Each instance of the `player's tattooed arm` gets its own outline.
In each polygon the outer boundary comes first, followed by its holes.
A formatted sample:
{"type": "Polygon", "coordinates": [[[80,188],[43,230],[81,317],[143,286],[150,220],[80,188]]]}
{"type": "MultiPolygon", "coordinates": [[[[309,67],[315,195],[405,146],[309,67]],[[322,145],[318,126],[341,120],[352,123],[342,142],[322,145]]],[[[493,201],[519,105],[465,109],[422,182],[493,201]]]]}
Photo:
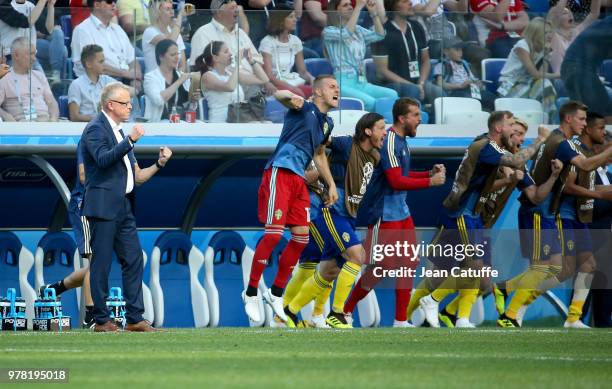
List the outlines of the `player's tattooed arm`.
{"type": "Polygon", "coordinates": [[[290,109],[299,109],[303,107],[304,103],[304,98],[291,92],[287,90],[279,90],[273,95],[279,102],[285,106],[290,109]]]}
{"type": "Polygon", "coordinates": [[[507,153],[503,155],[500,161],[500,165],[505,166],[511,167],[517,169],[523,169],[527,161],[532,158],[537,151],[541,145],[547,138],[550,134],[550,130],[544,126],[539,126],[538,131],[538,138],[530,145],[526,147],[522,148],[517,152],[513,154],[507,153]]]}
{"type": "Polygon", "coordinates": [[[325,204],[327,206],[331,206],[337,201],[338,197],[336,186],[331,173],[325,151],[325,145],[320,145],[315,152],[313,159],[314,162],[321,178],[327,183],[329,196],[325,204]]]}

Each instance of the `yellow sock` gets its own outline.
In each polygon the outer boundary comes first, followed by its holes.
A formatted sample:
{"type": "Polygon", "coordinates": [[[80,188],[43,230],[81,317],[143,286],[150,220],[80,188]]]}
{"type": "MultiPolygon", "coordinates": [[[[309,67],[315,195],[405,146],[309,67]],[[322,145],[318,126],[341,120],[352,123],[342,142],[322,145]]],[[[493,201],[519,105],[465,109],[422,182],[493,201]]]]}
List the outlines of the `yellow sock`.
{"type": "Polygon", "coordinates": [[[459,293],[451,302],[446,305],[445,310],[447,312],[450,314],[456,315],[458,310],[460,295],[459,297],[459,293]]]}
{"type": "Polygon", "coordinates": [[[293,298],[288,307],[292,313],[296,314],[307,304],[326,290],[331,288],[331,283],[322,278],[318,270],[316,270],[313,275],[304,282],[302,287],[296,296],[293,298]]]}
{"type": "Polygon", "coordinates": [[[453,277],[447,277],[438,288],[431,293],[433,299],[439,302],[443,300],[444,298],[457,290],[457,279],[453,277]]]}
{"type": "Polygon", "coordinates": [[[293,274],[290,280],[285,289],[283,296],[283,306],[287,306],[299,292],[304,282],[313,275],[316,268],[317,264],[313,262],[304,262],[299,264],[297,271],[293,274]]]}
{"type": "Polygon", "coordinates": [[[418,284],[416,288],[413,292],[410,299],[409,304],[407,308],[407,317],[409,321],[414,312],[419,306],[419,300],[423,297],[431,293],[432,289],[428,279],[425,278],[418,284]]]}
{"type": "Polygon", "coordinates": [[[515,320],[519,309],[529,301],[533,294],[537,289],[538,285],[544,280],[550,277],[554,276],[549,269],[549,266],[545,265],[531,265],[527,271],[525,272],[518,285],[518,287],[506,310],[506,316],[515,320]]]}
{"type": "Polygon", "coordinates": [[[349,295],[355,281],[361,270],[361,265],[346,261],[336,281],[332,310],[335,312],[343,312],[345,302],[349,295]]]}
{"type": "Polygon", "coordinates": [[[571,304],[570,304],[568,312],[567,321],[572,322],[579,320],[582,314],[583,304],[584,306],[585,301],[583,300],[572,300],[571,304]]]}
{"type": "Polygon", "coordinates": [[[324,314],[325,306],[330,296],[332,289],[333,285],[333,281],[332,281],[329,288],[327,288],[315,298],[315,302],[312,315],[314,316],[318,316],[324,314]]]}
{"type": "Polygon", "coordinates": [[[506,289],[507,293],[509,293],[516,290],[520,281],[522,278],[529,270],[528,270],[524,272],[507,281],[506,282],[506,289]]]}
{"type": "Polygon", "coordinates": [[[567,319],[570,322],[574,322],[580,319],[582,315],[583,306],[588,294],[589,290],[590,290],[593,277],[593,273],[578,272],[575,279],[574,283],[574,287],[573,296],[569,309],[567,319]]]}

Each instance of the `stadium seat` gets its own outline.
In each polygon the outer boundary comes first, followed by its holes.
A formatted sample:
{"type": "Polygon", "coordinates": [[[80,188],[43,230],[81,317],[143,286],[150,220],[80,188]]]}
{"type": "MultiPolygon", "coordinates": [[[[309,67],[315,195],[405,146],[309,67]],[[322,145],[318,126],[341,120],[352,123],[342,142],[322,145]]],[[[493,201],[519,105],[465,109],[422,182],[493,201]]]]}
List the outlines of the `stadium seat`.
{"type": "Polygon", "coordinates": [[[70,54],[71,46],[72,30],[71,15],[62,15],[60,18],[60,26],[63,32],[64,36],[64,43],[70,54]]]}
{"type": "Polygon", "coordinates": [[[381,114],[385,119],[386,123],[393,123],[392,109],[395,102],[398,98],[394,97],[387,98],[378,98],[375,102],[375,112],[381,114]]]}
{"type": "Polygon", "coordinates": [[[489,117],[489,113],[481,111],[475,111],[473,112],[455,112],[444,115],[444,124],[455,125],[474,128],[473,129],[478,132],[487,132],[487,122],[489,117]]]}
{"type": "Polygon", "coordinates": [[[368,111],[360,110],[354,110],[345,109],[341,110],[337,110],[331,111],[328,114],[334,121],[335,124],[343,124],[349,126],[354,126],[363,115],[369,113],[368,111]]]}
{"type": "Polygon", "coordinates": [[[366,78],[369,83],[373,83],[377,82],[377,79],[376,70],[374,62],[372,58],[369,58],[364,60],[364,65],[363,65],[365,70],[366,78]]]}
{"type": "Polygon", "coordinates": [[[316,77],[321,74],[333,74],[333,69],[330,63],[327,59],[323,58],[309,58],[304,61],[306,68],[310,74],[314,77],[316,77]]]}
{"type": "MultiPolygon", "coordinates": [[[[35,292],[43,285],[61,280],[74,271],[80,269],[80,258],[75,241],[71,236],[64,232],[48,232],[42,237],[37,246],[34,256],[35,292]]],[[[78,325],[81,295],[81,288],[79,287],[74,290],[69,290],[62,294],[62,307],[63,313],[71,317],[72,325],[78,325]]]]}
{"type": "Polygon", "coordinates": [[[185,323],[190,323],[197,327],[206,327],[210,321],[210,315],[206,290],[198,279],[198,275],[204,264],[204,255],[191,241],[187,234],[179,231],[166,231],[157,238],[151,256],[150,279],[149,285],[151,290],[154,309],[154,323],[156,327],[166,326],[175,327],[185,323]],[[167,300],[164,295],[168,296],[167,300]]]}
{"type": "Polygon", "coordinates": [[[548,0],[525,0],[524,4],[527,12],[529,13],[531,17],[536,16],[531,14],[545,14],[549,12],[550,6],[548,0]]]}
{"type": "Polygon", "coordinates": [[[58,102],[60,118],[64,118],[69,119],[68,96],[66,95],[62,95],[58,97],[58,102]]]}
{"type": "Polygon", "coordinates": [[[601,74],[607,82],[612,84],[612,59],[607,59],[609,60],[605,60],[602,64],[601,70],[601,74]]]}
{"type": "Polygon", "coordinates": [[[281,103],[273,97],[267,97],[266,102],[264,116],[266,120],[270,120],[274,123],[283,123],[285,114],[288,109],[281,103]]]}
{"type": "MultiPolygon", "coordinates": [[[[429,114],[425,111],[421,111],[421,123],[424,124],[429,124],[429,114]]],[[[392,122],[393,121],[389,122],[392,123],[392,122]]]]}
{"type": "Polygon", "coordinates": [[[71,58],[67,58],[66,60],[65,71],[65,76],[67,80],[71,80],[75,79],[74,74],[74,66],[71,58]]]}
{"type": "Polygon", "coordinates": [[[506,62],[506,58],[488,58],[481,61],[481,70],[482,80],[486,82],[486,89],[495,94],[498,86],[498,82],[501,71],[506,62]]]}
{"type": "Polygon", "coordinates": [[[515,110],[517,111],[512,111],[515,117],[519,118],[526,122],[530,131],[530,136],[535,136],[537,133],[537,129],[540,124],[549,124],[549,118],[547,113],[542,111],[523,111],[515,110]]]}
{"type": "Polygon", "coordinates": [[[32,328],[32,320],[34,316],[34,309],[33,305],[36,298],[36,292],[32,287],[28,280],[28,276],[34,264],[34,258],[31,252],[25,247],[14,233],[9,231],[0,231],[0,293],[4,294],[7,288],[14,288],[18,290],[18,295],[24,298],[26,305],[26,316],[28,319],[28,329],[32,328]]]}
{"type": "Polygon", "coordinates": [[[495,101],[495,110],[505,110],[513,112],[518,111],[543,111],[542,104],[538,100],[525,98],[497,98],[495,101]]]}
{"type": "Polygon", "coordinates": [[[146,98],[147,100],[146,95],[144,95],[144,94],[140,96],[139,101],[141,113],[141,117],[143,117],[145,116],[146,98]]]}
{"type": "Polygon", "coordinates": [[[557,111],[559,111],[561,106],[566,103],[570,101],[570,98],[568,97],[558,97],[556,101],[556,105],[557,111]]]}
{"type": "Polygon", "coordinates": [[[364,110],[364,104],[362,100],[357,98],[347,97],[341,97],[339,103],[338,108],[336,109],[345,110],[364,110]]]}
{"type": "Polygon", "coordinates": [[[479,100],[471,98],[453,97],[439,97],[434,100],[435,118],[435,124],[448,124],[446,118],[449,114],[456,113],[466,113],[481,112],[482,110],[481,102],[479,100]]]}

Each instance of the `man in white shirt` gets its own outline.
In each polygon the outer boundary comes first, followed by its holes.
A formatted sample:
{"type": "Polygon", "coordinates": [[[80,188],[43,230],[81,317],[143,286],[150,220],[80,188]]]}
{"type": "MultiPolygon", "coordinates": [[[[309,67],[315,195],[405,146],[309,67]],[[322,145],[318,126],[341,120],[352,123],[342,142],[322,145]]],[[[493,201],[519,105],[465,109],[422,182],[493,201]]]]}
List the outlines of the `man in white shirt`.
{"type": "MultiPolygon", "coordinates": [[[[205,47],[212,41],[222,41],[227,45],[233,56],[233,62],[237,56],[237,49],[250,49],[254,60],[263,66],[263,58],[258,52],[248,35],[243,29],[239,27],[237,22],[238,14],[238,6],[234,0],[212,0],[210,8],[213,13],[213,18],[210,23],[206,24],[198,29],[193,36],[191,40],[191,55],[189,61],[190,66],[195,66],[195,59],[202,54],[205,47]]],[[[240,66],[242,70],[253,72],[252,68],[244,55],[240,66]]]]}
{"type": "Polygon", "coordinates": [[[43,72],[31,69],[36,59],[36,47],[31,45],[28,39],[24,37],[19,37],[12,42],[11,49],[13,68],[0,81],[0,115],[4,121],[57,121],[59,116],[59,109],[46,78],[43,72]]]}
{"type": "Polygon", "coordinates": [[[115,0],[94,0],[92,12],[88,18],[76,27],[73,33],[71,48],[75,75],[80,76],[86,73],[81,63],[81,53],[85,45],[96,44],[103,48],[105,58],[104,73],[108,75],[127,82],[131,82],[138,92],[141,88],[142,74],[139,63],[136,59],[134,48],[127,35],[119,25],[111,22],[115,8],[115,0]]]}

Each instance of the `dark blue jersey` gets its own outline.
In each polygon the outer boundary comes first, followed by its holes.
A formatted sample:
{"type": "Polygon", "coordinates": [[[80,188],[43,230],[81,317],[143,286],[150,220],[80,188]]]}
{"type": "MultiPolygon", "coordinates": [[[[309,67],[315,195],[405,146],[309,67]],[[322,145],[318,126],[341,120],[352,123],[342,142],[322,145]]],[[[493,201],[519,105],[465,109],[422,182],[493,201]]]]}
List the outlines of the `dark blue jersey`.
{"type": "Polygon", "coordinates": [[[272,156],[266,165],[266,169],[272,166],[275,167],[288,169],[303,178],[305,170],[312,159],[315,152],[319,145],[326,143],[333,128],[333,120],[326,114],[321,113],[314,103],[305,101],[301,109],[291,109],[287,112],[281,134],[276,148],[272,156]]]}

